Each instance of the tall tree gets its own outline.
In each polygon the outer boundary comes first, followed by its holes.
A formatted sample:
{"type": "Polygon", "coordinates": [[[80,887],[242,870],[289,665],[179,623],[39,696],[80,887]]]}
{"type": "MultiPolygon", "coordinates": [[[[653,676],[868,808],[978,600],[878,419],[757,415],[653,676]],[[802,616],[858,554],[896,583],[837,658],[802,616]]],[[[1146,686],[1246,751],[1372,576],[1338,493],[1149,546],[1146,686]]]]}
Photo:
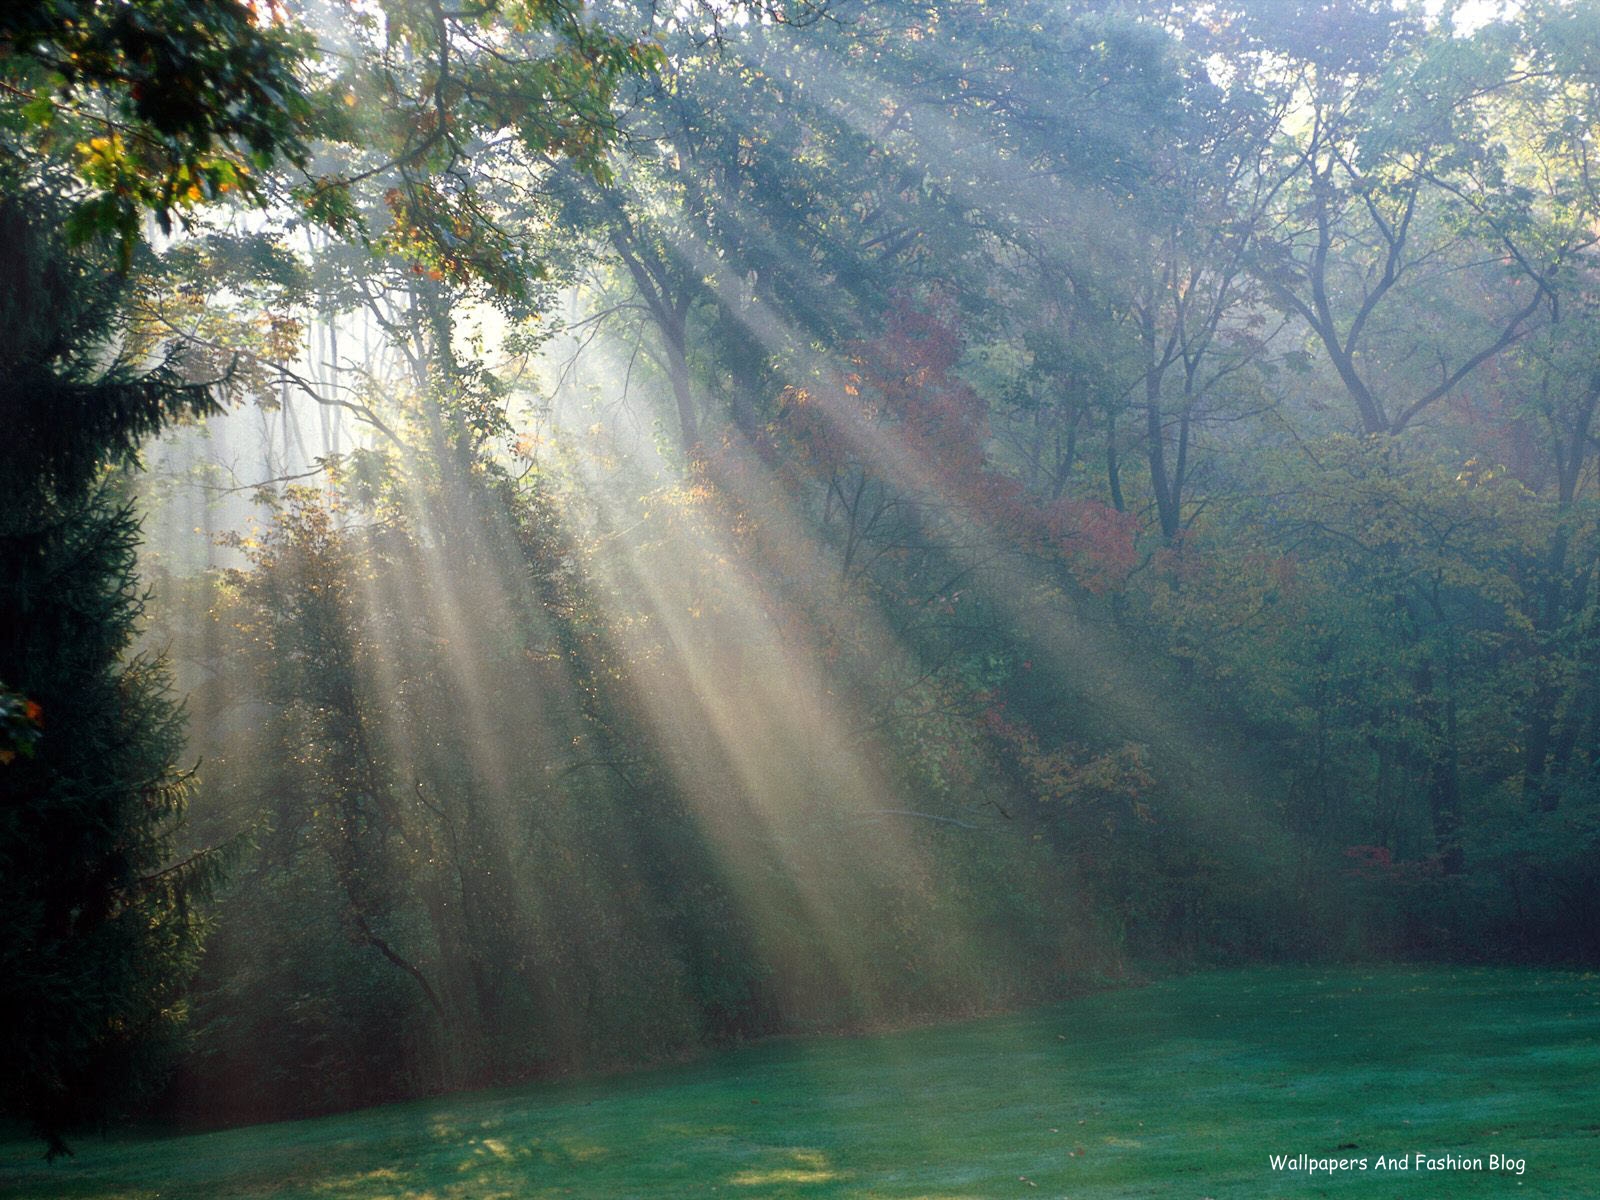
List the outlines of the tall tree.
{"type": "Polygon", "coordinates": [[[1235,60],[1241,70],[1254,71],[1281,113],[1273,203],[1254,250],[1257,274],[1283,308],[1301,319],[1335,373],[1365,434],[1397,434],[1516,341],[1549,301],[1548,277],[1553,265],[1515,237],[1514,219],[1489,220],[1469,194],[1481,179],[1495,174],[1483,111],[1474,98],[1500,85],[1511,64],[1491,41],[1471,41],[1380,0],[1366,0],[1347,9],[1306,4],[1287,21],[1280,6],[1246,2],[1234,16],[1235,60]],[[1466,288],[1478,288],[1482,300],[1462,306],[1458,299],[1466,288]]]}
{"type": "Polygon", "coordinates": [[[218,380],[195,379],[172,355],[145,365],[127,361],[119,317],[146,215],[170,230],[172,218],[229,192],[260,193],[256,174],[280,157],[297,158],[309,103],[294,74],[304,44],[289,26],[261,20],[252,4],[161,0],[136,4],[36,1],[9,6],[0,21],[0,407],[8,435],[0,455],[0,481],[8,498],[0,531],[0,689],[23,698],[23,740],[13,728],[0,761],[0,910],[8,926],[0,991],[1,1050],[8,1064],[0,1106],[31,1121],[56,1157],[71,1123],[113,1113],[156,1076],[150,1050],[181,1016],[180,990],[200,944],[195,898],[218,867],[215,854],[173,859],[186,796],[181,717],[160,661],[129,655],[144,601],[135,570],[140,525],[120,483],[142,440],[174,421],[215,411],[218,380]]]}
{"type": "Polygon", "coordinates": [[[200,944],[195,898],[217,866],[212,855],[172,858],[187,793],[187,776],[178,768],[183,724],[160,660],[128,656],[145,600],[134,572],[140,525],[118,481],[141,436],[172,420],[214,410],[212,390],[185,379],[176,362],[142,372],[116,360],[114,334],[119,288],[102,258],[67,252],[58,231],[59,210],[12,197],[0,205],[0,388],[11,432],[0,459],[7,500],[0,528],[0,682],[26,697],[32,729],[25,750],[0,766],[0,905],[8,930],[0,960],[0,1051],[9,1065],[0,1094],[5,1111],[29,1118],[56,1155],[66,1149],[61,1134],[74,1121],[107,1115],[152,1077],[148,1049],[181,1016],[180,989],[200,944]]]}

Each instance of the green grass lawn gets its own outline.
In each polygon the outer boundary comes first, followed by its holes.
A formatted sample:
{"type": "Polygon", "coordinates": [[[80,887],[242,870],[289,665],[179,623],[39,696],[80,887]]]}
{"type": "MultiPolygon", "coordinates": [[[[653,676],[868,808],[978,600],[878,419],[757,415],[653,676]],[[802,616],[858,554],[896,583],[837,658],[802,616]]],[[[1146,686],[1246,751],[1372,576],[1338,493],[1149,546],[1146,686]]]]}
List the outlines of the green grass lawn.
{"type": "Polygon", "coordinates": [[[1389,969],[1274,969],[1211,974],[1083,998],[1023,1015],[870,1038],[785,1041],[733,1052],[684,1068],[576,1085],[540,1086],[385,1107],[349,1115],[171,1138],[81,1139],[76,1159],[46,1167],[33,1143],[0,1145],[0,1196],[69,1198],[388,1197],[407,1200],[512,1197],[827,1197],[952,1199],[1004,1197],[1351,1197],[1600,1196],[1600,978],[1552,971],[1389,969]],[[1271,1169],[1269,1154],[1369,1158],[1369,1169],[1329,1175],[1271,1169]],[[1483,1160],[1485,1170],[1418,1170],[1417,1154],[1483,1160]],[[1410,1156],[1406,1171],[1374,1170],[1376,1156],[1410,1156]],[[1522,1174],[1487,1169],[1492,1154],[1526,1163],[1522,1174]]]}

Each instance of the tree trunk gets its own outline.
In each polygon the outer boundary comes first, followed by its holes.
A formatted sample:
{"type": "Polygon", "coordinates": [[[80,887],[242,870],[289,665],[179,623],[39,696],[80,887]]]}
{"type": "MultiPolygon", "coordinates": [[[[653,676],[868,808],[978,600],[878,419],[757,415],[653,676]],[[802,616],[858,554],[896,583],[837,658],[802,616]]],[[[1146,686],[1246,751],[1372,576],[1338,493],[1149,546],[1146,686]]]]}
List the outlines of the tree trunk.
{"type": "Polygon", "coordinates": [[[685,330],[680,326],[663,331],[669,379],[673,393],[679,422],[680,444],[686,455],[693,456],[700,441],[690,373],[686,355],[685,330]]]}
{"type": "Polygon", "coordinates": [[[1427,796],[1436,852],[1445,874],[1458,874],[1464,869],[1465,861],[1462,832],[1457,736],[1457,714],[1454,697],[1447,696],[1441,700],[1434,695],[1432,666],[1425,664],[1419,669],[1416,682],[1425,725],[1430,733],[1425,761],[1427,796]]]}

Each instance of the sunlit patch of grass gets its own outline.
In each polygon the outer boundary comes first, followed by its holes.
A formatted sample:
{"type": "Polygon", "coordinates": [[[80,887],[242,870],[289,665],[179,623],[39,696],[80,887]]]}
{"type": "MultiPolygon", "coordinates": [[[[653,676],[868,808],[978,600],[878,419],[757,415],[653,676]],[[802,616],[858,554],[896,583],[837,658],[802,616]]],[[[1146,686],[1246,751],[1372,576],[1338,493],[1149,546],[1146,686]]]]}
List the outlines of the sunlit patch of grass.
{"type": "Polygon", "coordinates": [[[374,1183],[402,1183],[402,1173],[391,1167],[380,1167],[351,1176],[323,1181],[316,1185],[318,1191],[336,1194],[343,1194],[354,1188],[358,1188],[374,1183]]]}
{"type": "Polygon", "coordinates": [[[580,1084],[534,1087],[399,1105],[344,1116],[177,1137],[81,1141],[77,1159],[47,1167],[24,1140],[0,1146],[0,1194],[24,1200],[225,1200],[242,1197],[374,1200],[646,1200],[717,1196],[870,1200],[988,1200],[1009,1196],[1110,1200],[1141,1198],[1434,1197],[1591,1196],[1600,1173],[1600,1123],[1592,1109],[1600,1082],[1600,981],[1575,974],[1504,969],[1278,969],[1219,973],[1092,997],[1013,1017],[872,1038],[782,1041],[721,1056],[690,1067],[580,1084]],[[1396,1155],[1420,1152],[1466,1156],[1508,1155],[1525,1161],[1524,1173],[1293,1174],[1269,1169],[1268,1154],[1396,1155]]]}
{"type": "Polygon", "coordinates": [[[732,1185],[743,1186],[768,1186],[780,1184],[807,1184],[827,1182],[837,1179],[839,1174],[829,1171],[810,1170],[801,1168],[779,1168],[766,1171],[744,1171],[732,1176],[729,1181],[732,1185]]]}
{"type": "Polygon", "coordinates": [[[784,1152],[789,1164],[765,1169],[742,1170],[731,1177],[728,1183],[741,1187],[773,1186],[783,1184],[813,1184],[831,1182],[840,1178],[839,1173],[831,1169],[826,1155],[818,1151],[797,1149],[784,1152]]]}

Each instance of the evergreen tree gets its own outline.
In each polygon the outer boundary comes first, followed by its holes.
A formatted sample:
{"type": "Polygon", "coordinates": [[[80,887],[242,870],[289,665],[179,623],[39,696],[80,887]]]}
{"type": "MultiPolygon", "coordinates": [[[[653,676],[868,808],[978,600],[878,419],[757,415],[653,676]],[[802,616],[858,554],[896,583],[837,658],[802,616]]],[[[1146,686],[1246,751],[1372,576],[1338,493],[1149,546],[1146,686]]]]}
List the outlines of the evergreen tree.
{"type": "Polygon", "coordinates": [[[82,248],[66,253],[55,207],[8,186],[0,214],[0,415],[7,433],[0,461],[0,704],[0,916],[7,928],[0,952],[0,1111],[28,1119],[48,1143],[51,1158],[67,1150],[61,1134],[74,1123],[103,1119],[155,1078],[155,1051],[180,1014],[180,991],[199,947],[199,924],[191,902],[217,866],[213,854],[173,860],[188,779],[176,765],[182,750],[182,717],[160,660],[130,653],[145,600],[135,574],[140,525],[124,493],[125,472],[140,438],[179,416],[204,413],[215,403],[207,387],[185,380],[175,361],[145,371],[119,360],[117,348],[118,275],[82,248]]]}

